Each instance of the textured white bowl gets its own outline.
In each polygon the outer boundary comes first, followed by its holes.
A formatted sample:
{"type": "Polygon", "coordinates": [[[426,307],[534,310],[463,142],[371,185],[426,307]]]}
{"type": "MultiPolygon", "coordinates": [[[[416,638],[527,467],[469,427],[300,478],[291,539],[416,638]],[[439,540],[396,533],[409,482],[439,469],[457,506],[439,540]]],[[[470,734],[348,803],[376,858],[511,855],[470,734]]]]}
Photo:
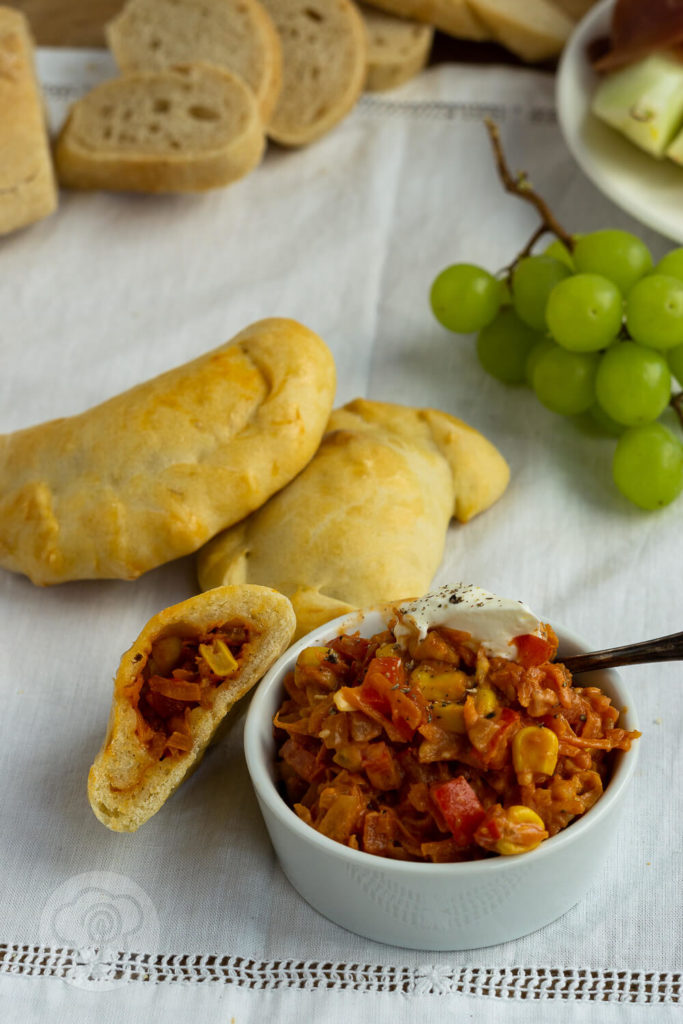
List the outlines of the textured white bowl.
{"type": "MultiPolygon", "coordinates": [[[[617,752],[613,774],[602,797],[582,818],[529,853],[456,864],[431,864],[395,861],[351,849],[325,837],[299,819],[280,796],[275,783],[275,749],[272,720],[283,699],[283,678],[293,668],[301,648],[322,644],[341,633],[359,631],[367,637],[385,628],[386,619],[380,610],[343,616],[309,633],[286,652],[265,676],[252,699],[245,726],[245,753],[250,776],[273,845],[285,874],[302,897],[314,908],[335,923],[365,937],[398,946],[428,950],[455,950],[480,947],[515,939],[550,923],[576,904],[598,876],[612,842],[618,818],[637,759],[638,742],[628,752],[617,752]]],[[[617,672],[604,671],[587,676],[605,691],[622,713],[620,724],[629,730],[638,728],[632,701],[617,672]]],[[[568,631],[555,627],[562,653],[567,656],[592,649],[568,631]]]]}
{"type": "MultiPolygon", "coordinates": [[[[603,0],[590,10],[577,27],[563,52],[556,78],[556,105],[559,124],[568,148],[587,177],[611,200],[632,216],[670,239],[683,243],[683,168],[671,161],[655,159],[591,113],[591,101],[599,79],[590,65],[586,53],[588,44],[608,34],[615,0],[603,0]]],[[[596,227],[611,227],[607,214],[606,222],[596,227]]]]}

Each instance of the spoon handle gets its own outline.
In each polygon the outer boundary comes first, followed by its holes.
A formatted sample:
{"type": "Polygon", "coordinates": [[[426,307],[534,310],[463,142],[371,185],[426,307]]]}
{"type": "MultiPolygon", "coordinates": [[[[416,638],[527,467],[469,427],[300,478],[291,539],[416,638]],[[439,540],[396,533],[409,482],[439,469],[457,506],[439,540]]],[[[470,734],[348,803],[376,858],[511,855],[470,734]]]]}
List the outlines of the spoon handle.
{"type": "Polygon", "coordinates": [[[592,669],[604,669],[613,667],[663,661],[683,660],[683,631],[662,637],[630,645],[561,659],[562,663],[574,674],[588,671],[592,669]]]}

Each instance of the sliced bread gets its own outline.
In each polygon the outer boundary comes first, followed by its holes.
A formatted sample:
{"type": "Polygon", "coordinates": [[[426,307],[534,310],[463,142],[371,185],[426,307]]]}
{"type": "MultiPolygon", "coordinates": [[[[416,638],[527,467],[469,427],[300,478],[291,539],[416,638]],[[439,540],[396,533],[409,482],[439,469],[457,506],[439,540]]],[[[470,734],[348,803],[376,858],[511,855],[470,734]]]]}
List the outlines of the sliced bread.
{"type": "Polygon", "coordinates": [[[552,58],[559,54],[574,28],[574,21],[548,0],[468,0],[473,13],[486,25],[491,37],[525,61],[536,62],[552,58]]]}
{"type": "Polygon", "coordinates": [[[237,75],[212,65],[194,64],[154,72],[129,74],[102,83],[74,104],[56,143],[55,157],[59,181],[66,187],[159,193],[200,191],[228,184],[246,174],[259,163],[264,149],[264,133],[254,94],[237,75]]]}
{"type": "Polygon", "coordinates": [[[268,136],[284,146],[300,146],[319,138],[349,113],[362,92],[366,71],[366,36],[362,18],[353,0],[263,0],[279,32],[283,49],[283,83],[280,97],[267,128],[268,136]]]}
{"type": "Polygon", "coordinates": [[[225,67],[241,76],[255,93],[264,122],[269,119],[280,92],[282,72],[282,60],[280,40],[271,18],[259,0],[129,0],[121,12],[105,28],[108,44],[120,69],[124,72],[158,70],[165,67],[201,61],[225,67]]]}
{"type": "Polygon", "coordinates": [[[33,42],[27,20],[20,11],[0,6],[0,234],[5,234],[40,220],[54,211],[57,205],[57,194],[41,92],[34,69],[33,42]]]}
{"type": "Polygon", "coordinates": [[[583,17],[591,7],[595,5],[596,0],[552,0],[553,5],[561,10],[574,20],[577,21],[583,17]]]}
{"type": "Polygon", "coordinates": [[[397,87],[416,75],[425,65],[429,57],[434,31],[432,26],[411,20],[400,18],[382,11],[361,5],[360,9],[366,26],[368,51],[367,56],[367,72],[365,88],[370,91],[382,91],[397,87]]]}
{"type": "Polygon", "coordinates": [[[458,38],[481,41],[490,38],[490,33],[486,26],[468,4],[468,0],[365,0],[372,6],[398,16],[429,24],[447,34],[458,38]]]}

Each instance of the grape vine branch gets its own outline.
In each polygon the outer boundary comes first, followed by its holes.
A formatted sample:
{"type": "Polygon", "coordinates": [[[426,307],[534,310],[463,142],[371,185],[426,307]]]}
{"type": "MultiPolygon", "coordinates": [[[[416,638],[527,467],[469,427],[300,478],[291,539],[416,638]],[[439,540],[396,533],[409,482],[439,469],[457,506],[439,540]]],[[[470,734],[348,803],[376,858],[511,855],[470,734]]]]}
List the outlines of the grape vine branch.
{"type": "MultiPolygon", "coordinates": [[[[565,246],[570,253],[574,250],[575,244],[574,237],[560,224],[547,203],[534,189],[524,171],[513,174],[507,161],[501,141],[498,125],[491,118],[485,118],[484,122],[492,146],[498,174],[505,191],[533,205],[541,218],[541,223],[532,235],[525,246],[515,258],[503,271],[509,282],[516,266],[522,259],[530,255],[539,239],[548,233],[554,234],[565,246]]],[[[671,397],[670,404],[683,429],[683,391],[675,394],[671,397]]],[[[625,340],[630,337],[624,325],[620,336],[625,340]]]]}
{"type": "Polygon", "coordinates": [[[566,231],[555,217],[547,203],[532,187],[525,172],[519,172],[516,176],[511,172],[504,153],[497,124],[491,118],[486,118],[484,122],[491,140],[499,176],[506,191],[532,204],[540,215],[542,223],[529,240],[526,246],[513,262],[512,266],[531,253],[536,242],[546,233],[553,233],[572,253],[575,243],[572,235],[566,231]]]}

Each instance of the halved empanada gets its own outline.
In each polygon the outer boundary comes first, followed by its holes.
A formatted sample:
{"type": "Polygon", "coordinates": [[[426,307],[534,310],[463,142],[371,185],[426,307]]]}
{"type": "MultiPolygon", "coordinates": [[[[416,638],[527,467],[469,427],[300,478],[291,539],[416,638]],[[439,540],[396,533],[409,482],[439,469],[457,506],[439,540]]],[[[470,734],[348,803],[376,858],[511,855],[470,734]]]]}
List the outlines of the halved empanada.
{"type": "Polygon", "coordinates": [[[286,487],[244,521],[223,532],[201,550],[198,557],[199,584],[205,589],[224,583],[258,583],[272,586],[290,597],[297,616],[297,636],[347,611],[426,592],[442,558],[448,525],[453,516],[464,522],[490,505],[503,493],[509,478],[508,465],[494,446],[477,431],[446,413],[358,399],[333,412],[320,448],[308,466],[286,487]]]}
{"type": "Polygon", "coordinates": [[[105,741],[89,772],[88,795],[94,814],[111,830],[131,833],[151,817],[197,765],[213,735],[230,709],[261,677],[290,644],[295,628],[295,615],[288,599],[270,588],[246,585],[213,589],[162,611],[149,621],[131,648],[123,655],[115,680],[111,713],[105,741]]]}
{"type": "Polygon", "coordinates": [[[222,529],[242,519],[297,474],[315,452],[327,422],[335,391],[335,362],[323,341],[307,328],[292,320],[270,318],[244,329],[232,342],[75,416],[54,420],[0,437],[0,566],[25,574],[37,585],[85,578],[133,578],[165,562],[194,551],[222,529]]]}

